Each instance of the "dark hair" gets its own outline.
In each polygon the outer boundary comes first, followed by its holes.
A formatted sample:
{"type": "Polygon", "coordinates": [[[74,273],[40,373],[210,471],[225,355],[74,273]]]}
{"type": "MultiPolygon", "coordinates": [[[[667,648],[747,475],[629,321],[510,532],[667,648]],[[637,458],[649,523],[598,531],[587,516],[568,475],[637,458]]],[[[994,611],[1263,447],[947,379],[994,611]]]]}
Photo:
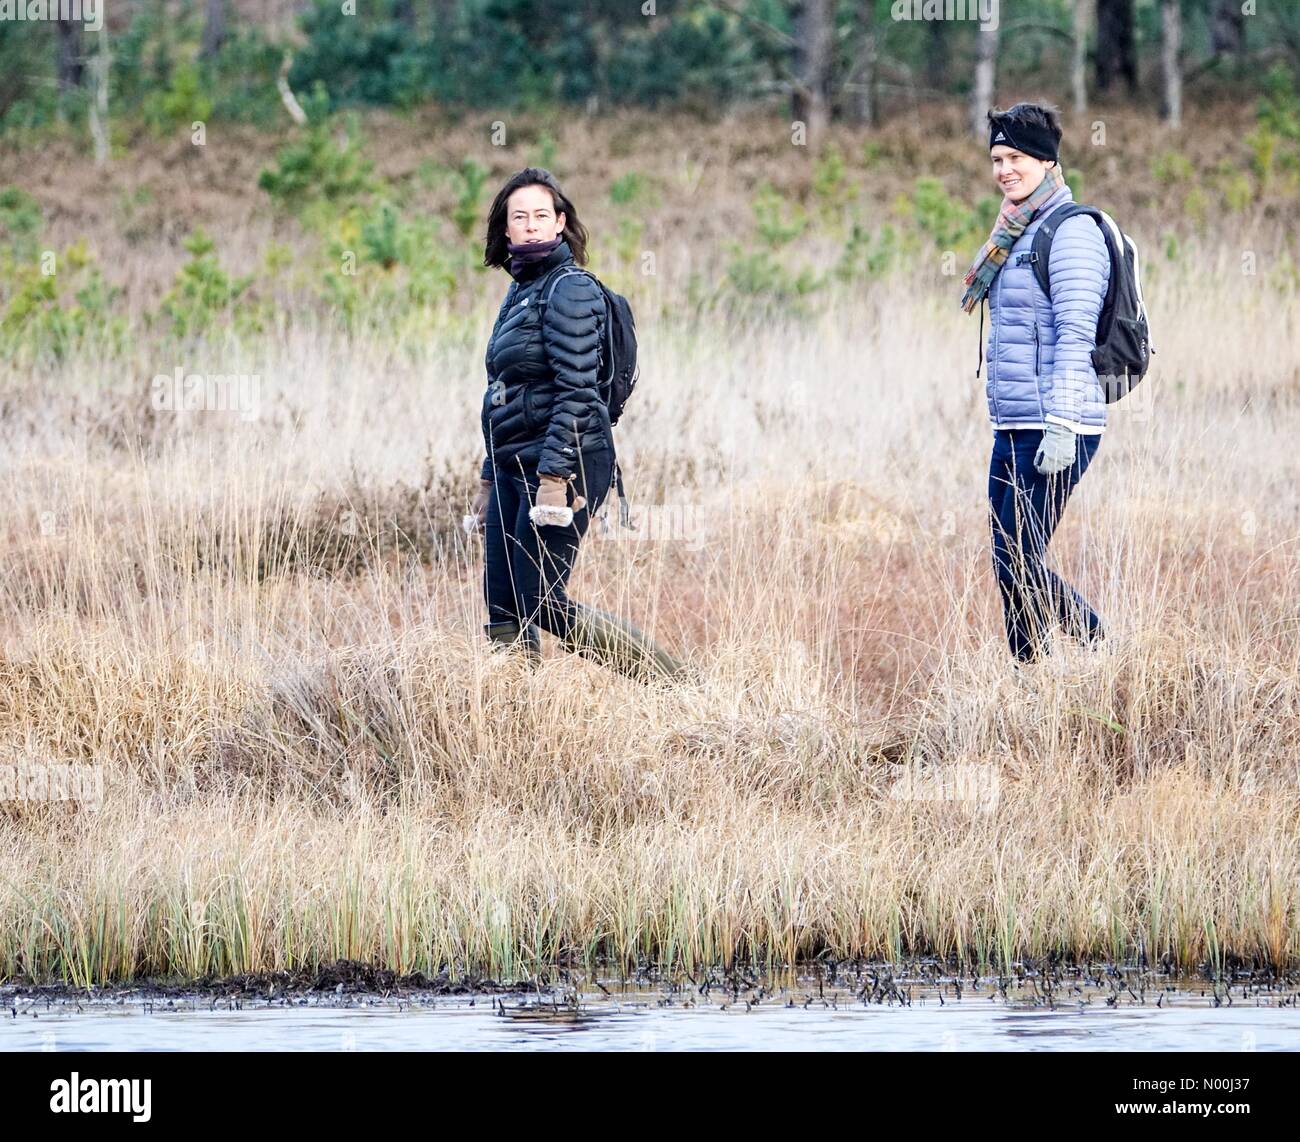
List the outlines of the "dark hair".
{"type": "Polygon", "coordinates": [[[1045,130],[1050,134],[1058,149],[1063,133],[1058,109],[1054,105],[1020,102],[1005,110],[995,108],[987,112],[987,119],[990,127],[1004,123],[1009,124],[1012,130],[1019,125],[1045,130]]]}
{"type": "Polygon", "coordinates": [[[495,196],[488,215],[484,262],[487,267],[503,267],[510,259],[506,226],[507,203],[510,196],[520,188],[534,185],[543,187],[551,193],[555,210],[565,215],[566,221],[562,236],[569,246],[575,262],[585,266],[587,259],[587,232],[572,203],[563,193],[553,175],[544,168],[528,167],[513,174],[495,196]]]}

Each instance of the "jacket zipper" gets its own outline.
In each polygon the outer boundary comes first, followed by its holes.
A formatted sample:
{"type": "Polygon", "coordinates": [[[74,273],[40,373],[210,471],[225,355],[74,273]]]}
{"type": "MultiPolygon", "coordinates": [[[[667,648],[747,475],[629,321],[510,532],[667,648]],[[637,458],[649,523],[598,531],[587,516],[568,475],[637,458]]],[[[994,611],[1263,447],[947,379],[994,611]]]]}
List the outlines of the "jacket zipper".
{"type": "MultiPolygon", "coordinates": [[[[988,382],[993,399],[995,423],[1001,423],[1000,408],[997,396],[998,381],[993,374],[997,358],[998,340],[998,322],[993,319],[992,324],[992,350],[989,356],[988,382]]],[[[1000,298],[1001,273],[994,280],[993,288],[1000,298]]],[[[990,316],[992,317],[993,306],[990,300],[990,316]]]]}
{"type": "Polygon", "coordinates": [[[1035,349],[1034,364],[1034,380],[1040,407],[1040,418],[1045,421],[1046,411],[1043,396],[1043,391],[1040,374],[1040,341],[1039,328],[1037,322],[1037,313],[1036,308],[1033,315],[1034,327],[1034,345],[1035,349]]]}

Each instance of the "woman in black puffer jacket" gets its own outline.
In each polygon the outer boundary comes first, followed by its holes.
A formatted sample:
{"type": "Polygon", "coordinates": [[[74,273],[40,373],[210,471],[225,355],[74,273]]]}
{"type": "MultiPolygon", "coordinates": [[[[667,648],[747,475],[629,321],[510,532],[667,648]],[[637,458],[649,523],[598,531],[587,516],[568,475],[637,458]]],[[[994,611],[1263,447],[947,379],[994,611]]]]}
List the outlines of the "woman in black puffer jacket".
{"type": "Polygon", "coordinates": [[[607,409],[600,385],[602,342],[607,318],[603,291],[581,266],[586,262],[586,232],[571,204],[546,169],[528,168],[513,175],[495,197],[489,215],[484,264],[507,269],[512,278],[486,350],[487,387],[481,408],[485,452],[480,487],[466,526],[483,534],[485,543],[484,589],[489,618],[485,628],[491,641],[520,647],[535,661],[540,655],[539,626],[558,637],[567,648],[596,658],[636,677],[684,675],[684,667],[622,618],[570,601],[565,587],[592,512],[598,509],[611,488],[614,454],[607,409]]]}

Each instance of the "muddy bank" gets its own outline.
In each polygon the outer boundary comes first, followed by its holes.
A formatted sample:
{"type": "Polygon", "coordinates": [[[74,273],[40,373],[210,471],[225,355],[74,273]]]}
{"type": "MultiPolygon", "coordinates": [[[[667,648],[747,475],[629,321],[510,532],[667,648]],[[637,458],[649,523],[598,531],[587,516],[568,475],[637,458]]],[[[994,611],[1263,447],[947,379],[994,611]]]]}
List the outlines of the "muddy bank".
{"type": "Polygon", "coordinates": [[[469,997],[536,991],[537,983],[500,982],[487,977],[465,976],[453,980],[445,972],[431,977],[419,971],[403,975],[373,964],[343,959],[317,967],[216,977],[210,976],[192,980],[149,978],[82,988],[63,983],[38,983],[17,979],[0,984],[0,1008],[39,1003],[153,1002],[162,1005],[200,1001],[245,1001],[307,1005],[325,998],[369,996],[387,999],[458,996],[469,997]]]}
{"type": "Polygon", "coordinates": [[[1240,964],[1214,971],[1206,964],[1194,973],[1177,973],[1169,967],[1098,962],[1025,962],[1002,974],[927,959],[903,964],[829,961],[777,971],[724,965],[692,973],[646,964],[629,973],[613,967],[591,973],[557,965],[543,968],[532,979],[500,980],[472,975],[397,973],[383,966],[343,959],[318,967],[186,980],[149,978],[82,988],[59,982],[39,983],[19,978],[0,983],[0,1010],[11,1014],[68,1006],[143,1004],[163,1009],[183,1007],[308,1006],[398,1001],[425,1004],[440,998],[543,997],[548,1005],[628,991],[658,994],[665,1005],[807,1005],[827,1001],[907,1007],[916,1000],[940,1005],[978,996],[1018,1005],[1053,1007],[1072,1004],[1159,1006],[1174,999],[1200,1001],[1215,1007],[1245,1003],[1300,1008],[1300,972],[1240,964]]]}

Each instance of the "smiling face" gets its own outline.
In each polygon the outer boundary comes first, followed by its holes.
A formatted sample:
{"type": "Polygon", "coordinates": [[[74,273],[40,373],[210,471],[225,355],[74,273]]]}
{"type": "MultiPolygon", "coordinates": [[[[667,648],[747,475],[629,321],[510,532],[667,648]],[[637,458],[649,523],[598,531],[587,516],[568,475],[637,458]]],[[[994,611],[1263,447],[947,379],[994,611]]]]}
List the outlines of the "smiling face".
{"type": "Polygon", "coordinates": [[[551,192],[546,187],[539,185],[528,185],[515,190],[507,199],[506,222],[506,234],[509,242],[517,245],[540,242],[548,242],[562,234],[566,224],[565,214],[561,211],[557,212],[551,192]]]}
{"type": "Polygon", "coordinates": [[[1049,163],[1002,144],[996,144],[990,151],[994,181],[1000,191],[1013,202],[1020,202],[1036,189],[1045,176],[1049,163]]]}

